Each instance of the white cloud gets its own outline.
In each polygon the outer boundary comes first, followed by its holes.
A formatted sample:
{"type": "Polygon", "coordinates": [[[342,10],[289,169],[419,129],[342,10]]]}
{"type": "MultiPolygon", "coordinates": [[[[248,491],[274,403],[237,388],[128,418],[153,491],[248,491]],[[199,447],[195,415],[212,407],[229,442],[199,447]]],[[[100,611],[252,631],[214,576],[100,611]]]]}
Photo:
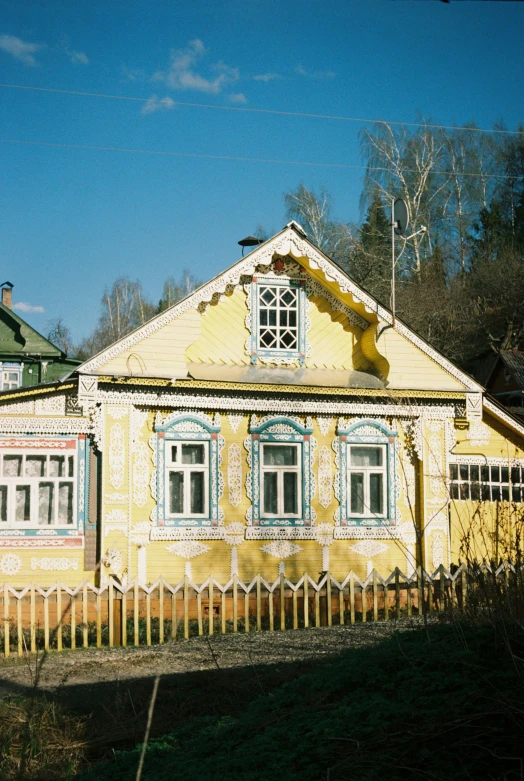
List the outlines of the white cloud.
{"type": "Polygon", "coordinates": [[[87,65],[89,64],[89,60],[86,54],[82,52],[71,50],[67,50],[67,54],[73,64],[78,64],[87,65]]]}
{"type": "Polygon", "coordinates": [[[32,305],[26,302],[19,302],[13,305],[13,309],[21,312],[26,313],[41,314],[45,312],[44,306],[36,305],[32,305]]]}
{"type": "Polygon", "coordinates": [[[313,79],[329,79],[334,78],[336,74],[332,71],[328,70],[324,71],[307,71],[302,65],[298,65],[294,70],[295,73],[302,76],[313,79]]]}
{"type": "Polygon", "coordinates": [[[247,99],[245,95],[242,93],[234,93],[229,95],[229,100],[233,103],[239,104],[243,104],[247,103],[247,99]]]}
{"type": "Polygon", "coordinates": [[[267,83],[273,80],[281,78],[280,74],[276,73],[269,72],[269,73],[255,75],[253,78],[255,81],[259,81],[267,83]]]}
{"type": "Polygon", "coordinates": [[[189,42],[187,48],[171,51],[169,67],[167,71],[158,71],[153,76],[153,81],[163,81],[169,88],[177,90],[193,90],[213,94],[219,94],[225,85],[236,81],[240,78],[238,69],[230,67],[221,61],[212,66],[212,70],[218,74],[213,78],[207,78],[196,71],[195,66],[207,52],[202,40],[196,39],[189,42]]]}
{"type": "Polygon", "coordinates": [[[170,97],[166,97],[159,99],[155,94],[147,100],[142,109],[141,113],[145,115],[160,111],[170,110],[175,107],[175,103],[170,97]]]}
{"type": "Polygon", "coordinates": [[[31,67],[35,67],[37,63],[33,55],[38,51],[45,47],[41,44],[29,43],[15,36],[7,35],[0,35],[0,49],[11,55],[16,59],[31,67]]]}

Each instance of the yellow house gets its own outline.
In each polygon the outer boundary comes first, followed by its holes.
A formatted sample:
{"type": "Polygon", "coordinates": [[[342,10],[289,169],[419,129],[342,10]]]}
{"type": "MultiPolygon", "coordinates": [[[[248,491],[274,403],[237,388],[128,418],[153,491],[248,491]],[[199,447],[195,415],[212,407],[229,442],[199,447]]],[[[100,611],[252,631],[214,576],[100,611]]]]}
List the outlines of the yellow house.
{"type": "Polygon", "coordinates": [[[409,575],[420,562],[428,571],[457,562],[460,556],[511,556],[514,527],[524,496],[524,425],[488,397],[482,387],[393,316],[310,242],[299,225],[294,222],[192,294],[82,365],[64,382],[0,393],[0,578],[14,584],[63,582],[68,585],[113,575],[123,580],[179,582],[184,573],[201,583],[211,574],[223,583],[235,572],[246,583],[258,573],[273,581],[282,570],[290,577],[329,570],[339,579],[352,569],[361,576],[373,568],[386,575],[396,566],[409,575]]]}

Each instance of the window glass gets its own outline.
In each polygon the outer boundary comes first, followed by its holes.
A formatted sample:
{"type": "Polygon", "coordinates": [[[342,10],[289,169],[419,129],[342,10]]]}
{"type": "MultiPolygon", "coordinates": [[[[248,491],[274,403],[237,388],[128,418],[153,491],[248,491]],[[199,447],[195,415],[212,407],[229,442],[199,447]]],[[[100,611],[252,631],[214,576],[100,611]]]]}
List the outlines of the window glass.
{"type": "Polygon", "coordinates": [[[73,486],[71,482],[59,482],[59,495],[58,518],[59,523],[64,524],[71,524],[73,521],[73,486]]]}
{"type": "Polygon", "coordinates": [[[25,461],[25,476],[30,477],[37,477],[46,476],[46,456],[27,455],[25,461]]]}
{"type": "Polygon", "coordinates": [[[51,456],[49,460],[49,477],[64,477],[64,470],[65,456],[51,456]]]}
{"type": "Polygon", "coordinates": [[[264,514],[278,514],[278,476],[276,472],[265,472],[263,476],[264,492],[264,514]]]}
{"type": "Polygon", "coordinates": [[[279,286],[264,286],[258,287],[258,297],[259,316],[258,327],[258,348],[263,349],[298,351],[298,315],[299,293],[298,288],[279,286]]]}
{"type": "Polygon", "coordinates": [[[166,499],[166,510],[169,515],[183,517],[205,517],[207,512],[209,473],[208,465],[207,442],[180,442],[166,444],[167,468],[166,480],[168,488],[168,495],[166,499]]]}
{"type": "Polygon", "coordinates": [[[364,477],[363,473],[353,472],[351,474],[350,488],[351,500],[351,513],[362,514],[364,513],[364,495],[363,493],[364,477]]]}
{"type": "Polygon", "coordinates": [[[22,456],[14,455],[5,455],[3,458],[3,475],[7,477],[14,477],[21,476],[22,472],[22,456]]]}
{"type": "Polygon", "coordinates": [[[297,447],[292,445],[263,445],[264,457],[264,465],[297,465],[297,447]]]}
{"type": "Polygon", "coordinates": [[[184,500],[183,491],[183,487],[184,477],[183,472],[171,471],[169,474],[169,512],[172,514],[182,514],[184,511],[183,504],[184,500]]]}
{"type": "Polygon", "coordinates": [[[204,483],[204,472],[191,472],[191,477],[190,488],[191,492],[190,505],[190,510],[191,514],[203,514],[205,510],[204,483]]]}
{"type": "Polygon", "coordinates": [[[284,499],[284,514],[298,514],[298,476],[297,472],[284,472],[283,477],[284,499]]]}
{"type": "Polygon", "coordinates": [[[205,458],[205,444],[184,444],[182,447],[182,464],[204,464],[205,458]]]}
{"type": "Polygon", "coordinates": [[[54,517],[54,508],[53,504],[54,500],[54,492],[55,484],[51,482],[42,482],[38,484],[38,521],[39,525],[48,525],[53,523],[54,517]]]}
{"type": "Polygon", "coordinates": [[[26,522],[30,520],[30,485],[17,485],[15,491],[15,517],[16,521],[26,522]]]}
{"type": "Polygon", "coordinates": [[[375,466],[382,466],[382,448],[351,446],[351,465],[354,466],[370,467],[375,466]]]}
{"type": "Polygon", "coordinates": [[[370,473],[370,511],[375,514],[383,514],[383,475],[379,473],[378,474],[370,473]]]}
{"type": "Polygon", "coordinates": [[[0,486],[0,522],[7,522],[7,486],[0,486]]]}

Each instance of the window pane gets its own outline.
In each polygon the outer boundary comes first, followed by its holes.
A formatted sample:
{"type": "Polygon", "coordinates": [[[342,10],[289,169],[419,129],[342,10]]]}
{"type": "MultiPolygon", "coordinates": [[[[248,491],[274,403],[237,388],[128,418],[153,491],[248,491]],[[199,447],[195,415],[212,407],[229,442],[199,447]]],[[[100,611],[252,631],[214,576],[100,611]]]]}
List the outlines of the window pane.
{"type": "Polygon", "coordinates": [[[185,445],[182,445],[182,464],[205,464],[205,444],[195,444],[185,445]]]}
{"type": "Polygon", "coordinates": [[[482,483],[481,492],[482,501],[490,501],[490,488],[489,484],[482,483]]]}
{"type": "Polygon", "coordinates": [[[479,480],[479,466],[477,465],[473,465],[471,466],[470,467],[470,480],[476,482],[480,481],[479,480]]]}
{"type": "Polygon", "coordinates": [[[520,471],[518,467],[514,467],[512,468],[511,469],[511,479],[512,483],[520,483],[520,471]]]}
{"type": "Polygon", "coordinates": [[[73,484],[69,482],[62,483],[59,483],[59,487],[58,491],[59,495],[58,504],[58,522],[61,524],[72,524],[73,520],[73,484]]]}
{"type": "Polygon", "coordinates": [[[520,486],[513,486],[512,489],[512,501],[515,502],[520,502],[520,486]]]}
{"type": "Polygon", "coordinates": [[[507,485],[503,485],[502,488],[502,500],[507,501],[509,500],[509,486],[507,485]]]}
{"type": "Polygon", "coordinates": [[[488,483],[490,478],[490,473],[489,466],[481,466],[481,481],[484,483],[488,483]]]}
{"type": "Polygon", "coordinates": [[[22,456],[5,455],[3,459],[3,475],[7,477],[14,477],[21,476],[22,472],[22,456]]]}
{"type": "Polygon", "coordinates": [[[452,483],[450,489],[451,487],[451,498],[457,500],[459,497],[458,485],[456,483],[452,483]]]}
{"type": "Polygon", "coordinates": [[[467,483],[461,483],[460,486],[460,498],[464,500],[469,498],[469,483],[465,482],[467,483]]]}
{"type": "Polygon", "coordinates": [[[0,488],[0,522],[7,522],[7,486],[3,485],[0,488]]]}
{"type": "Polygon", "coordinates": [[[373,514],[383,514],[383,474],[376,474],[372,473],[369,477],[370,481],[370,509],[373,514]]]}
{"type": "Polygon", "coordinates": [[[17,485],[15,489],[15,521],[30,521],[30,485],[17,485]]]}
{"type": "Polygon", "coordinates": [[[363,514],[364,510],[363,479],[363,473],[351,473],[351,480],[350,484],[351,496],[351,512],[354,513],[363,514]]]}
{"type": "Polygon", "coordinates": [[[458,465],[456,464],[450,464],[450,477],[453,481],[458,479],[458,465]]]}
{"type": "Polygon", "coordinates": [[[500,486],[492,486],[491,491],[492,496],[492,500],[495,501],[500,500],[501,496],[500,490],[500,486]]]}
{"type": "Polygon", "coordinates": [[[51,456],[49,462],[49,477],[63,477],[65,476],[64,472],[65,456],[51,456]]]}
{"type": "Polygon", "coordinates": [[[284,514],[298,514],[298,476],[296,472],[284,472],[283,476],[284,496],[284,514]]]}
{"type": "Polygon", "coordinates": [[[470,487],[471,499],[477,501],[480,499],[480,483],[476,482],[472,482],[470,487]]]}
{"type": "Polygon", "coordinates": [[[29,477],[41,477],[46,476],[46,456],[39,456],[27,455],[25,463],[25,475],[29,477]]]}
{"type": "Polygon", "coordinates": [[[509,471],[508,467],[501,467],[501,482],[504,483],[508,483],[509,479],[509,471]]]}
{"type": "Polygon", "coordinates": [[[383,452],[381,448],[371,447],[351,447],[351,466],[358,466],[368,467],[377,466],[382,466],[382,454],[383,452]]]}
{"type": "Polygon", "coordinates": [[[263,475],[263,480],[264,484],[263,488],[264,494],[264,512],[267,514],[272,514],[276,515],[278,512],[277,489],[277,472],[265,472],[263,475]]]}
{"type": "Polygon", "coordinates": [[[38,521],[39,525],[48,525],[54,523],[54,494],[55,484],[51,482],[43,482],[38,484],[38,521]]]}
{"type": "Polygon", "coordinates": [[[491,472],[491,481],[494,482],[500,482],[500,468],[497,466],[491,466],[490,470],[491,472]]]}
{"type": "Polygon", "coordinates": [[[463,480],[468,480],[468,465],[464,465],[462,463],[459,467],[460,479],[463,480]]]}
{"type": "Polygon", "coordinates": [[[69,456],[68,459],[68,476],[73,478],[74,474],[74,456],[69,456]]]}
{"type": "Polygon", "coordinates": [[[297,465],[297,447],[290,445],[264,445],[264,464],[268,465],[282,466],[297,465]]]}
{"type": "Polygon", "coordinates": [[[171,471],[169,474],[169,510],[170,514],[181,514],[184,512],[183,503],[183,485],[184,477],[183,472],[177,472],[171,471]]]}
{"type": "Polygon", "coordinates": [[[190,514],[204,514],[205,510],[205,493],[204,482],[205,476],[203,472],[191,472],[190,477],[191,505],[190,514]]]}

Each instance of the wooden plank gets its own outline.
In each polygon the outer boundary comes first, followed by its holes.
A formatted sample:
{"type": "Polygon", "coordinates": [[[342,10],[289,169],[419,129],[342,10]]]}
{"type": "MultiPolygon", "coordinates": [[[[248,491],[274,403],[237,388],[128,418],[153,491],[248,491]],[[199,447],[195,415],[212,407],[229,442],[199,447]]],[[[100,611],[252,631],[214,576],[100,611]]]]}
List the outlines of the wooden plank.
{"type": "Polygon", "coordinates": [[[210,574],[209,583],[209,600],[208,629],[208,633],[211,637],[214,633],[214,606],[213,602],[214,594],[214,586],[212,577],[210,574]]]}
{"type": "Polygon", "coordinates": [[[385,582],[383,587],[384,609],[384,617],[386,621],[389,619],[389,587],[387,582],[385,582]]]}
{"type": "MultiPolygon", "coordinates": [[[[468,586],[467,581],[467,570],[465,566],[464,566],[461,572],[462,599],[461,606],[463,610],[466,608],[467,602],[467,590],[468,586]]],[[[508,580],[509,572],[506,568],[506,586],[508,580]]]]}
{"type": "Polygon", "coordinates": [[[273,595],[273,591],[270,590],[268,595],[269,607],[269,631],[274,632],[274,612],[273,595]]]}
{"type": "Polygon", "coordinates": [[[71,650],[76,650],[76,596],[72,595],[70,598],[70,638],[71,636],[70,644],[71,650]]]}
{"type": "Polygon", "coordinates": [[[236,573],[233,576],[233,632],[237,634],[238,628],[238,577],[236,573]]]}
{"type": "Polygon", "coordinates": [[[127,594],[125,590],[122,593],[121,605],[122,615],[122,638],[121,636],[122,647],[127,647],[127,594]]]}
{"type": "Polygon", "coordinates": [[[22,601],[19,596],[17,599],[17,651],[19,658],[23,653],[23,638],[22,615],[22,601]]]}
{"type": "Polygon", "coordinates": [[[159,643],[162,644],[164,643],[164,581],[161,577],[159,588],[159,643]]]}
{"type": "Polygon", "coordinates": [[[171,595],[171,642],[175,642],[177,638],[177,593],[173,592],[171,595]]]}
{"type": "Polygon", "coordinates": [[[184,637],[186,640],[189,639],[189,588],[187,572],[184,576],[184,637]]]}
{"type": "Polygon", "coordinates": [[[292,595],[293,618],[293,629],[298,629],[298,599],[297,592],[294,588],[292,595]]]}
{"type": "Polygon", "coordinates": [[[201,593],[199,590],[197,593],[197,611],[198,631],[198,635],[201,636],[203,635],[202,608],[202,600],[201,593]]]}
{"type": "Polygon", "coordinates": [[[101,593],[96,594],[96,644],[97,648],[100,648],[102,644],[101,626],[102,612],[101,593]]]}
{"type": "Polygon", "coordinates": [[[4,582],[3,589],[3,596],[4,618],[4,656],[7,658],[10,654],[10,642],[9,619],[9,599],[8,584],[4,582]]]}
{"type": "Polygon", "coordinates": [[[376,569],[373,569],[372,591],[373,593],[373,621],[376,622],[378,621],[378,582],[376,569]]]}
{"type": "Polygon", "coordinates": [[[48,598],[46,595],[44,598],[44,650],[49,652],[49,607],[48,598]]]}
{"type": "Polygon", "coordinates": [[[108,623],[109,645],[110,648],[114,646],[114,589],[113,578],[112,576],[109,577],[108,594],[108,623]]]}
{"type": "Polygon", "coordinates": [[[445,572],[444,567],[441,563],[440,568],[440,581],[439,604],[439,610],[444,612],[445,606],[445,572]]]}
{"type": "Polygon", "coordinates": [[[31,582],[30,587],[30,645],[31,653],[36,653],[36,599],[35,586],[33,582],[31,582]]]}
{"type": "Polygon", "coordinates": [[[256,587],[256,630],[260,632],[262,627],[261,624],[261,578],[260,574],[257,574],[256,587]]]}
{"type": "Polygon", "coordinates": [[[412,617],[412,595],[411,584],[408,580],[407,585],[407,613],[408,617],[412,617]]]}
{"type": "Polygon", "coordinates": [[[146,593],[146,644],[148,647],[152,645],[151,632],[151,594],[149,590],[146,593]]]}
{"type": "Polygon", "coordinates": [[[245,632],[248,633],[250,632],[250,592],[246,590],[244,597],[244,612],[245,632]]]}
{"type": "Polygon", "coordinates": [[[314,597],[315,603],[315,627],[319,627],[320,625],[320,591],[319,589],[315,589],[315,593],[314,597]]]}
{"type": "Polygon", "coordinates": [[[327,572],[326,584],[327,600],[327,620],[328,626],[332,626],[332,605],[331,582],[331,577],[329,569],[327,572]]]}
{"type": "Polygon", "coordinates": [[[283,571],[280,574],[280,630],[285,632],[285,577],[283,571]]]}
{"type": "Polygon", "coordinates": [[[221,594],[221,633],[226,634],[227,627],[226,620],[226,593],[224,590],[221,594]]]}
{"type": "Polygon", "coordinates": [[[139,601],[138,582],[135,578],[133,592],[133,618],[134,640],[134,645],[137,646],[139,645],[139,601]]]}
{"type": "Polygon", "coordinates": [[[355,624],[355,591],[354,576],[351,571],[349,581],[350,605],[350,622],[352,625],[355,624]]]}
{"type": "Polygon", "coordinates": [[[82,591],[82,621],[83,647],[87,649],[89,640],[88,635],[88,611],[87,588],[87,581],[84,581],[82,591]]]}
{"type": "Polygon", "coordinates": [[[400,571],[397,566],[395,569],[395,608],[396,618],[400,619],[401,612],[400,595],[400,571]]]}
{"type": "Polygon", "coordinates": [[[303,600],[304,622],[304,628],[309,628],[309,607],[308,590],[309,582],[307,572],[304,573],[303,588],[303,600]]]}
{"type": "Polygon", "coordinates": [[[424,611],[424,586],[423,573],[422,566],[419,566],[416,571],[417,579],[418,605],[418,615],[422,615],[424,611]]]}
{"type": "Polygon", "coordinates": [[[57,640],[57,650],[62,652],[62,607],[61,588],[61,584],[60,582],[57,583],[56,600],[57,622],[56,636],[57,640]]]}
{"type": "Polygon", "coordinates": [[[338,592],[339,596],[339,626],[343,626],[345,622],[344,611],[344,593],[342,588],[339,588],[338,592]]]}
{"type": "Polygon", "coordinates": [[[367,588],[368,587],[364,586],[361,591],[362,611],[362,621],[363,623],[367,622],[367,588]]]}

